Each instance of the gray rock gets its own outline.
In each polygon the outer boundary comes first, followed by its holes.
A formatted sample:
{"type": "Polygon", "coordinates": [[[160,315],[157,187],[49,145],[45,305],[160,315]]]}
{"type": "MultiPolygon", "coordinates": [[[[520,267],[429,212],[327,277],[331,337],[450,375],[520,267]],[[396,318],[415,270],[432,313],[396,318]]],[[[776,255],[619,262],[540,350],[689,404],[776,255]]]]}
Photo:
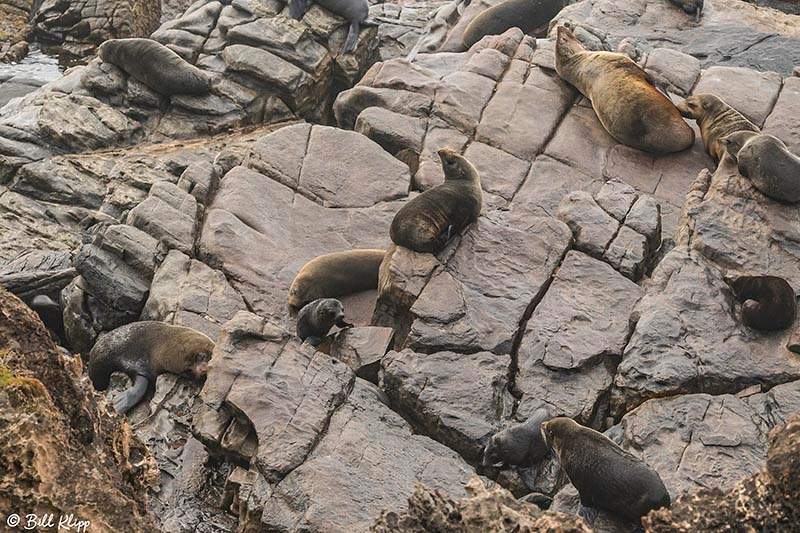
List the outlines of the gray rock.
{"type": "Polygon", "coordinates": [[[667,48],[656,48],[648,53],[645,66],[645,70],[649,72],[653,72],[665,78],[677,89],[684,95],[688,95],[692,90],[700,74],[701,68],[700,61],[691,55],[667,48]]]}
{"type": "Polygon", "coordinates": [[[800,79],[793,77],[784,80],[783,87],[772,112],[767,119],[764,125],[764,133],[773,135],[781,139],[793,154],[800,153],[800,127],[794,118],[800,111],[800,79]]]}
{"type": "Polygon", "coordinates": [[[194,251],[194,243],[198,213],[198,206],[195,198],[175,185],[167,182],[161,182],[156,184],[151,188],[149,197],[129,212],[127,223],[148,233],[161,242],[168,248],[174,248],[191,255],[194,251]]]}
{"type": "Polygon", "coordinates": [[[693,93],[711,93],[718,96],[757,125],[761,127],[774,106],[781,88],[781,76],[774,72],[757,72],[748,68],[715,66],[703,71],[693,93]]]}
{"type": "Polygon", "coordinates": [[[567,194],[558,206],[557,217],[569,226],[574,235],[576,248],[596,257],[602,257],[608,247],[618,232],[619,224],[614,218],[601,208],[589,193],[582,191],[577,191],[567,194]]]}
{"type": "Polygon", "coordinates": [[[348,365],[359,378],[377,384],[381,362],[390,348],[394,332],[392,328],[386,327],[355,327],[341,330],[335,336],[330,348],[330,355],[336,359],[348,365]]]}

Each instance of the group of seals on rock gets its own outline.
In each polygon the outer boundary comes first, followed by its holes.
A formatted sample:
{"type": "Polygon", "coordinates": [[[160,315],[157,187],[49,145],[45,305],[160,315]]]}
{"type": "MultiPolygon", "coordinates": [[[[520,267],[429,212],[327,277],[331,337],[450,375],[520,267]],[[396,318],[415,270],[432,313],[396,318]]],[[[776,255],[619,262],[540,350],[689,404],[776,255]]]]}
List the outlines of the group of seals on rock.
{"type": "Polygon", "coordinates": [[[483,11],[472,20],[463,33],[462,39],[464,46],[468,49],[487,35],[499,35],[513,27],[517,27],[527,34],[541,28],[545,28],[549,23],[569,2],[568,0],[505,0],[483,11]]]}
{"type": "MultiPolygon", "coordinates": [[[[315,0],[316,3],[335,14],[347,19],[350,23],[349,29],[343,49],[343,54],[354,52],[361,25],[370,26],[375,24],[374,22],[367,20],[369,13],[369,3],[365,0],[315,0]]],[[[300,20],[308,8],[308,0],[290,0],[289,5],[289,15],[291,19],[300,20]]]]}

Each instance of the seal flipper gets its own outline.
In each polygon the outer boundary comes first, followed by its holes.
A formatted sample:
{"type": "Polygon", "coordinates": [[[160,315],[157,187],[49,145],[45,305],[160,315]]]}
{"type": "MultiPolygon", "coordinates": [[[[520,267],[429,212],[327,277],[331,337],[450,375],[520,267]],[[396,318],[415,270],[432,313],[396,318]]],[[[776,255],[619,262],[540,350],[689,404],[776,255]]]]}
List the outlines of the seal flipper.
{"type": "Polygon", "coordinates": [[[366,19],[360,22],[361,27],[362,26],[369,27],[376,27],[380,25],[379,21],[372,20],[370,19],[366,19]]]}
{"type": "Polygon", "coordinates": [[[134,382],[131,387],[114,399],[114,407],[117,413],[124,414],[138,403],[145,396],[149,382],[148,378],[142,375],[136,375],[134,382]]]}
{"type": "Polygon", "coordinates": [[[295,20],[300,20],[307,9],[307,4],[306,0],[290,0],[289,5],[289,17],[295,20]]]}
{"type": "Polygon", "coordinates": [[[347,322],[342,318],[335,322],[335,325],[340,328],[351,328],[355,325],[347,322]]]}
{"type": "Polygon", "coordinates": [[[347,37],[345,43],[343,51],[344,54],[348,54],[354,51],[356,44],[360,29],[360,22],[356,20],[352,20],[350,25],[347,37]]]}
{"type": "Polygon", "coordinates": [[[590,507],[582,504],[578,512],[578,516],[580,516],[585,519],[587,523],[591,526],[596,519],[599,513],[599,509],[594,507],[590,507]]]}
{"type": "Polygon", "coordinates": [[[303,342],[307,343],[316,348],[317,347],[322,343],[323,339],[319,337],[315,336],[308,336],[303,342]]]}

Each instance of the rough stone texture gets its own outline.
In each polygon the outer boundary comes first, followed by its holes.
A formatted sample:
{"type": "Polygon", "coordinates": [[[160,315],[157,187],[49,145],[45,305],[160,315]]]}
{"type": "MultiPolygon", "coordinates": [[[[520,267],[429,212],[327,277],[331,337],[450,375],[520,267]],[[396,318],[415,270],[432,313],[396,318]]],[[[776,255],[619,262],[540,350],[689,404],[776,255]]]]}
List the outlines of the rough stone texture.
{"type": "Polygon", "coordinates": [[[774,72],[757,72],[748,68],[715,66],[703,71],[699,81],[694,89],[693,93],[708,93],[715,94],[758,126],[762,126],[766,118],[774,106],[781,88],[781,76],[774,72]]]}
{"type": "Polygon", "coordinates": [[[330,355],[336,359],[348,365],[357,376],[377,385],[381,362],[390,348],[394,332],[392,328],[386,327],[354,327],[338,331],[331,345],[330,355]]]}

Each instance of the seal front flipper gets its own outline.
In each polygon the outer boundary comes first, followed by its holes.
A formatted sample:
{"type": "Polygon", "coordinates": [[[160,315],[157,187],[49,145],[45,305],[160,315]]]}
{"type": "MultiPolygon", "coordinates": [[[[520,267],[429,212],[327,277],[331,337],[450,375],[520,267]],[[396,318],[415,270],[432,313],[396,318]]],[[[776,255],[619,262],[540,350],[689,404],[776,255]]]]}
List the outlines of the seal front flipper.
{"type": "Polygon", "coordinates": [[[354,324],[346,322],[343,318],[342,318],[336,321],[335,325],[340,328],[350,328],[354,327],[354,324]]]}
{"type": "Polygon", "coordinates": [[[149,380],[144,375],[137,375],[131,387],[114,399],[114,407],[116,412],[120,414],[124,414],[138,403],[144,396],[147,390],[149,380]]]}
{"type": "Polygon", "coordinates": [[[360,21],[353,20],[350,25],[343,51],[344,54],[348,54],[352,52],[355,48],[356,42],[359,34],[360,28],[360,21]]]}
{"type": "Polygon", "coordinates": [[[290,0],[289,5],[289,17],[295,20],[300,20],[307,9],[307,4],[306,0],[290,0]]]}

